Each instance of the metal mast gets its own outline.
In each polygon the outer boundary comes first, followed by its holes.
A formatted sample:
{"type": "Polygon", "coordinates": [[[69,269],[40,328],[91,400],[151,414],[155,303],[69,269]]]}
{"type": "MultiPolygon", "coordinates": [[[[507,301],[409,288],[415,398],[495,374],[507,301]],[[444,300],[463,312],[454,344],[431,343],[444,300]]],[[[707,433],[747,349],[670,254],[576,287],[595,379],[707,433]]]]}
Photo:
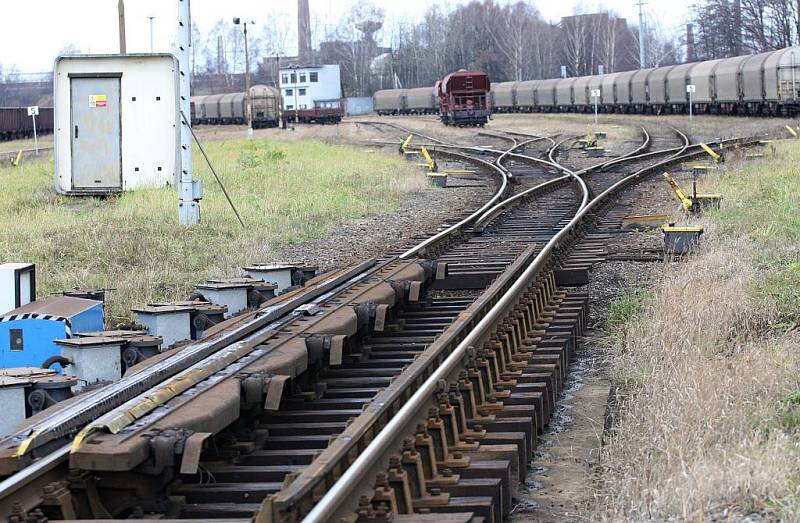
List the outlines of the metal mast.
{"type": "Polygon", "coordinates": [[[199,224],[200,220],[200,201],[202,197],[202,186],[200,181],[193,178],[190,118],[190,72],[189,68],[191,53],[191,31],[190,0],[179,0],[178,43],[179,84],[181,121],[180,138],[180,169],[179,180],[177,184],[179,196],[179,224],[187,226],[199,224]]]}
{"type": "Polygon", "coordinates": [[[640,68],[646,68],[645,49],[644,41],[645,37],[645,32],[644,9],[643,9],[646,4],[643,0],[638,0],[637,4],[639,8],[639,46],[640,68]]]}

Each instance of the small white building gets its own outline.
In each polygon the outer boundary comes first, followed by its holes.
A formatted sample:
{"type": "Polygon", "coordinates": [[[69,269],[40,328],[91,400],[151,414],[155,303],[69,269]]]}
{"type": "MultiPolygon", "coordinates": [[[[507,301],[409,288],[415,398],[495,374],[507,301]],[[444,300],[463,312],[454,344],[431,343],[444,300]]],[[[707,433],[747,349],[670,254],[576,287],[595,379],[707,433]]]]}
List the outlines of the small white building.
{"type": "Polygon", "coordinates": [[[311,109],[315,108],[315,102],[342,99],[340,65],[316,65],[287,67],[280,70],[280,86],[284,111],[311,109]]]}
{"type": "Polygon", "coordinates": [[[176,58],[169,54],[130,54],[126,55],[89,55],[61,56],[56,59],[54,72],[55,162],[55,188],[61,194],[104,194],[130,190],[139,187],[157,187],[173,183],[180,169],[180,149],[178,67],[176,58]]]}

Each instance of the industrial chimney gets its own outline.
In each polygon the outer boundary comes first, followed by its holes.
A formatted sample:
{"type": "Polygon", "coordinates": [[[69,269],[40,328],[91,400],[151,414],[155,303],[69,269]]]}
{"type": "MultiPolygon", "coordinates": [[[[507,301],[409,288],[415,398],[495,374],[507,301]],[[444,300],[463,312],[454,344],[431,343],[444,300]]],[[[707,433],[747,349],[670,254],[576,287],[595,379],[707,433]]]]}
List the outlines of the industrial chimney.
{"type": "Polygon", "coordinates": [[[696,59],[695,56],[695,45],[693,31],[693,24],[686,24],[686,62],[692,62],[696,59]]]}
{"type": "Polygon", "coordinates": [[[311,38],[310,19],[309,4],[308,0],[298,0],[298,58],[301,64],[308,64],[311,58],[311,38]]]}

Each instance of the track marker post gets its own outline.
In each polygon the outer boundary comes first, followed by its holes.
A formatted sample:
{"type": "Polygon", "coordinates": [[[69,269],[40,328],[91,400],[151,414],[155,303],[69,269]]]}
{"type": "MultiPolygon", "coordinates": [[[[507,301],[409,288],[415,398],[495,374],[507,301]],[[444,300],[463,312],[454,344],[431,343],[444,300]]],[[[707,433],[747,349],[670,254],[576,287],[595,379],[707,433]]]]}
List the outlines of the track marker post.
{"type": "Polygon", "coordinates": [[[34,140],[35,144],[35,152],[38,156],[38,141],[36,125],[36,117],[39,113],[39,106],[28,106],[27,109],[27,113],[32,119],[34,140]]]}
{"type": "Polygon", "coordinates": [[[591,89],[591,95],[594,101],[594,123],[596,127],[598,124],[598,103],[601,93],[600,89],[591,89]]]}
{"type": "Polygon", "coordinates": [[[696,85],[692,84],[688,84],[686,87],[686,91],[688,95],[689,105],[689,119],[692,120],[693,118],[693,100],[692,102],[693,95],[696,91],[696,85]]]}

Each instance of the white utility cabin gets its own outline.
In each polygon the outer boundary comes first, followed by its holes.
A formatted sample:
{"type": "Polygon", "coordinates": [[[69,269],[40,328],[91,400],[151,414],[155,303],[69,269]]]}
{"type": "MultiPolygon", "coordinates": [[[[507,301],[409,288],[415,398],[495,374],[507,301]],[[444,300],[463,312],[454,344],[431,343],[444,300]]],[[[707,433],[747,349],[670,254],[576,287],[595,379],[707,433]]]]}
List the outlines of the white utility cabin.
{"type": "Polygon", "coordinates": [[[174,183],[180,171],[180,149],[178,63],[172,54],[130,54],[126,55],[83,55],[61,56],[56,59],[54,73],[55,185],[57,192],[65,194],[106,194],[130,190],[140,187],[158,187],[174,183]]]}
{"type": "Polygon", "coordinates": [[[284,111],[295,110],[314,109],[316,101],[324,101],[337,100],[342,98],[340,67],[337,63],[333,65],[316,65],[289,67],[280,69],[280,85],[284,111]]]}

